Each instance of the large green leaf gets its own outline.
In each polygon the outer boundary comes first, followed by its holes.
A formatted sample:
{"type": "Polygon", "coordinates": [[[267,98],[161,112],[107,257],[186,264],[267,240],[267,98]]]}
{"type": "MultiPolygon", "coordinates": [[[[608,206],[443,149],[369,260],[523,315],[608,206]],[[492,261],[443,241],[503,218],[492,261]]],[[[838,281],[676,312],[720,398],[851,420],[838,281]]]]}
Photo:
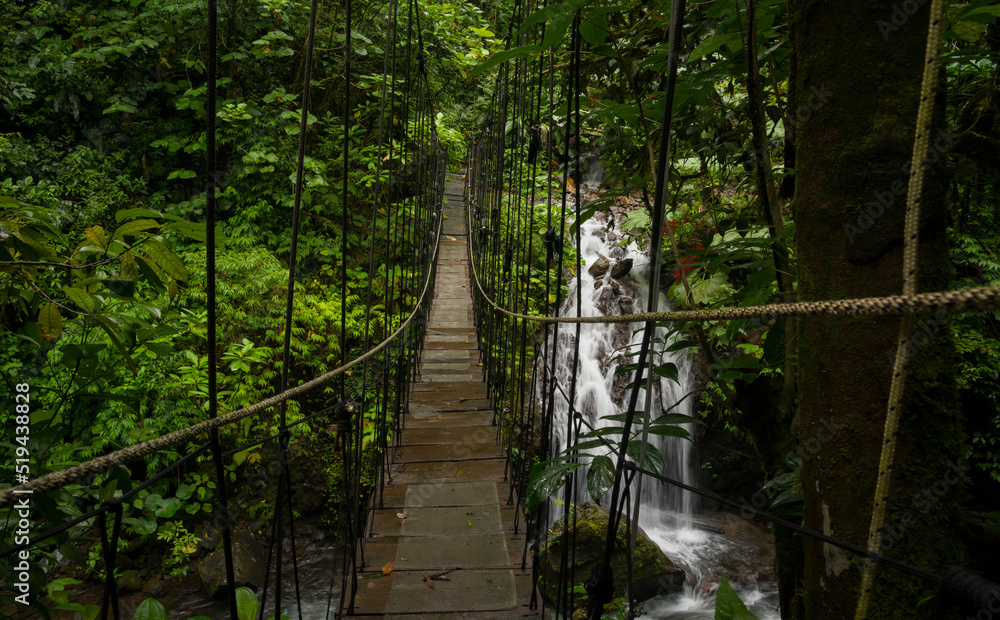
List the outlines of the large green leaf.
{"type": "Polygon", "coordinates": [[[235,592],[238,620],[255,620],[259,609],[259,603],[254,593],[250,588],[244,587],[239,587],[235,592]]]}
{"type": "Polygon", "coordinates": [[[587,480],[588,490],[592,499],[596,502],[600,502],[606,491],[613,486],[615,465],[608,456],[602,455],[594,458],[591,463],[587,473],[587,480]]]}
{"type": "Polygon", "coordinates": [[[526,502],[526,509],[529,513],[534,511],[562,486],[565,477],[580,466],[580,463],[557,463],[543,462],[533,464],[530,472],[526,502]]]}
{"type": "Polygon", "coordinates": [[[115,213],[116,222],[120,223],[125,220],[140,217],[155,218],[180,219],[176,216],[170,216],[154,210],[146,208],[134,208],[130,209],[120,210],[115,213]]]}
{"type": "Polygon", "coordinates": [[[691,439],[690,433],[684,428],[676,425],[668,424],[660,424],[662,425],[651,424],[648,429],[648,433],[653,435],[678,437],[685,439],[691,439]]]}
{"type": "MultiPolygon", "coordinates": [[[[207,239],[205,222],[197,222],[179,221],[165,224],[162,228],[162,230],[178,233],[187,237],[204,243],[207,239]]],[[[227,239],[223,232],[221,227],[217,226],[215,234],[216,245],[220,247],[224,245],[227,239]]]]}
{"type": "Polygon", "coordinates": [[[84,311],[88,313],[93,313],[95,306],[95,302],[92,296],[83,289],[67,287],[63,286],[63,290],[64,292],[70,300],[84,311]]]}
{"type": "Polygon", "coordinates": [[[189,277],[188,271],[182,260],[161,242],[150,239],[145,242],[143,247],[148,257],[163,270],[167,274],[177,280],[183,281],[187,281],[189,277]]]}
{"type": "Polygon", "coordinates": [[[588,19],[582,20],[580,24],[580,34],[591,46],[598,46],[603,44],[607,37],[609,28],[606,18],[602,15],[593,15],[588,19]]]}
{"type": "Polygon", "coordinates": [[[164,606],[155,599],[151,598],[147,598],[139,604],[133,617],[133,620],[167,620],[167,614],[164,606]]]}
{"type": "Polygon", "coordinates": [[[542,47],[532,44],[522,46],[494,54],[489,58],[475,68],[470,74],[470,78],[474,78],[479,76],[493,67],[513,59],[524,58],[541,51],[542,47]]]}
{"type": "Polygon", "coordinates": [[[542,42],[542,47],[547,48],[560,43],[564,37],[566,32],[572,23],[575,17],[574,12],[567,12],[556,15],[547,23],[544,36],[542,42]]]}
{"type": "Polygon", "coordinates": [[[176,498],[167,498],[162,500],[158,508],[154,512],[157,517],[165,519],[171,519],[181,506],[181,501],[176,498]]]}
{"type": "Polygon", "coordinates": [[[132,372],[136,373],[136,367],[128,351],[124,346],[120,337],[121,331],[117,324],[104,315],[98,315],[92,318],[105,332],[114,345],[122,355],[124,360],[132,372]]]}
{"type": "Polygon", "coordinates": [[[653,371],[658,376],[669,379],[675,382],[679,383],[678,373],[679,373],[677,366],[673,363],[668,362],[654,368],[653,371]]]}
{"type": "Polygon", "coordinates": [[[724,45],[728,43],[740,39],[740,32],[731,32],[729,33],[717,34],[702,40],[700,44],[691,52],[687,62],[692,62],[716,51],[724,45]]]}
{"type": "Polygon", "coordinates": [[[717,594],[715,612],[715,620],[759,620],[756,616],[750,612],[732,588],[724,574],[723,575],[717,594]]]}
{"type": "Polygon", "coordinates": [[[58,341],[63,329],[63,320],[56,305],[50,302],[43,306],[38,317],[38,330],[43,339],[51,343],[58,341]]]}
{"type": "Polygon", "coordinates": [[[120,297],[129,299],[134,298],[136,282],[130,279],[102,279],[101,283],[108,292],[120,297]]]}
{"type": "Polygon", "coordinates": [[[662,456],[658,449],[650,443],[646,442],[645,460],[640,460],[641,454],[642,442],[638,440],[629,441],[626,454],[642,468],[662,475],[664,471],[664,461],[662,456]]]}
{"type": "Polygon", "coordinates": [[[120,238],[125,235],[134,235],[138,233],[158,227],[160,224],[154,220],[148,219],[141,219],[137,220],[132,220],[120,225],[115,231],[112,236],[114,238],[120,238]]]}
{"type": "Polygon", "coordinates": [[[123,519],[123,522],[131,526],[135,533],[141,536],[147,536],[156,532],[157,528],[157,524],[155,520],[144,516],[133,518],[130,517],[123,519]]]}
{"type": "Polygon", "coordinates": [[[134,282],[137,280],[138,274],[135,259],[131,251],[127,251],[122,254],[122,261],[120,267],[120,277],[123,279],[130,280],[134,282]]]}

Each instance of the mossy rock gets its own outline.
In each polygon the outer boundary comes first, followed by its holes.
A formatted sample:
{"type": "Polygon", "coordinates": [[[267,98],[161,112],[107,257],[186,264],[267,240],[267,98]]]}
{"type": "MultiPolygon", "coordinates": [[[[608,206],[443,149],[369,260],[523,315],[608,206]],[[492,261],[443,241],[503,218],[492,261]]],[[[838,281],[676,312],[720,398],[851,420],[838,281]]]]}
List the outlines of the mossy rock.
{"type": "MultiPolygon", "coordinates": [[[[247,530],[235,532],[232,541],[235,587],[248,586],[255,588],[262,587],[265,577],[267,557],[263,548],[247,530]]],[[[211,597],[225,590],[228,585],[225,567],[225,553],[221,544],[217,549],[198,564],[198,573],[207,594],[211,597]]]]}
{"type": "Polygon", "coordinates": [[[119,591],[123,593],[137,592],[142,590],[142,579],[139,572],[136,570],[126,570],[121,573],[116,582],[119,591]]]}
{"type": "MultiPolygon", "coordinates": [[[[575,553],[570,549],[569,560],[570,564],[568,583],[572,586],[580,585],[589,579],[595,566],[602,562],[605,549],[609,515],[604,508],[590,501],[575,507],[576,515],[575,553]]],[[[657,595],[674,593],[682,589],[686,576],[683,570],[676,566],[640,528],[637,534],[635,556],[632,562],[634,596],[638,602],[657,595]]],[[[554,605],[557,599],[562,575],[560,567],[564,538],[565,518],[559,520],[546,534],[540,544],[541,570],[539,585],[543,598],[554,605]]],[[[623,596],[626,587],[628,542],[625,521],[623,517],[619,523],[611,565],[614,578],[615,596],[623,596]]]]}

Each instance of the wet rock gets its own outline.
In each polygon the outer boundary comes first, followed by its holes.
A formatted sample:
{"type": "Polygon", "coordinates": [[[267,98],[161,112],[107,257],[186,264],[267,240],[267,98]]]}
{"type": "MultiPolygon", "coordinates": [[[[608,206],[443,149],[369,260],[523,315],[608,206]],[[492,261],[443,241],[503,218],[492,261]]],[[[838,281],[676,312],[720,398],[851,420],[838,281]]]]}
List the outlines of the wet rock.
{"type": "Polygon", "coordinates": [[[154,578],[148,580],[145,585],[145,592],[150,596],[155,598],[164,594],[167,590],[167,583],[159,579],[154,578]]]}
{"type": "Polygon", "coordinates": [[[612,280],[611,283],[611,287],[612,293],[616,296],[617,296],[621,295],[621,291],[620,287],[618,283],[612,280]]]}
{"type": "Polygon", "coordinates": [[[124,554],[118,553],[115,560],[115,567],[120,571],[128,571],[134,568],[134,562],[131,558],[124,554]]]}
{"type": "Polygon", "coordinates": [[[616,279],[619,279],[626,276],[631,271],[633,264],[633,259],[629,258],[617,261],[611,271],[611,276],[616,279]]]}
{"type": "Polygon", "coordinates": [[[207,522],[195,528],[194,534],[198,539],[198,543],[201,548],[210,551],[216,549],[222,538],[220,530],[207,522]]]}
{"type": "Polygon", "coordinates": [[[142,578],[137,570],[126,570],[121,573],[116,582],[118,590],[123,593],[142,591],[142,578]]]}
{"type": "Polygon", "coordinates": [[[711,576],[703,576],[696,586],[696,590],[701,596],[706,598],[715,595],[721,584],[721,580],[719,577],[711,576]]]}
{"type": "Polygon", "coordinates": [[[607,271],[610,265],[610,262],[608,258],[601,256],[587,269],[589,274],[595,277],[604,275],[607,271]]]}
{"type": "Polygon", "coordinates": [[[599,279],[594,281],[594,288],[597,289],[601,288],[601,287],[603,284],[603,282],[599,279]]]}
{"type": "MultiPolygon", "coordinates": [[[[259,589],[263,584],[265,576],[266,553],[262,546],[248,531],[242,530],[233,535],[233,557],[235,582],[237,587],[247,585],[259,589]]],[[[198,564],[198,573],[206,592],[210,597],[225,591],[227,586],[226,579],[225,554],[222,548],[217,549],[198,564]]]]}
{"type": "Polygon", "coordinates": [[[633,298],[626,296],[622,296],[618,298],[619,308],[623,314],[629,314],[633,312],[633,298]]]}
{"type": "MultiPolygon", "coordinates": [[[[598,298],[595,300],[595,304],[600,311],[605,314],[614,314],[616,298],[616,296],[611,287],[603,287],[598,294],[598,298]]],[[[614,286],[613,280],[611,285],[614,286]]]]}
{"type": "MultiPolygon", "coordinates": [[[[681,590],[685,580],[685,572],[670,561],[640,528],[637,536],[636,549],[633,559],[633,585],[636,599],[641,601],[660,594],[670,594],[681,590]]],[[[608,521],[608,513],[601,507],[591,501],[577,506],[576,523],[575,555],[571,554],[575,561],[569,568],[569,583],[574,586],[582,584],[590,577],[595,566],[603,560],[608,521]]],[[[561,579],[560,564],[564,539],[564,520],[559,520],[546,534],[541,543],[544,561],[539,586],[545,599],[554,604],[559,593],[558,589],[561,579]]],[[[616,597],[624,593],[628,545],[626,534],[626,525],[623,518],[618,530],[611,565],[615,577],[616,597]]]]}

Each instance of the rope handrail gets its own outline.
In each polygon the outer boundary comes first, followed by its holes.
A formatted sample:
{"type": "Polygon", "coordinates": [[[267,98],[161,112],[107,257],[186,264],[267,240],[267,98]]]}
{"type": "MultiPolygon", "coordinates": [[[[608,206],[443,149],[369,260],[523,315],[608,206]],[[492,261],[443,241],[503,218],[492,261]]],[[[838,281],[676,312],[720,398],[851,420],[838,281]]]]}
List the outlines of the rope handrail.
{"type": "MultiPolygon", "coordinates": [[[[16,486],[0,490],[0,508],[12,505],[18,495],[33,493],[44,493],[58,489],[84,478],[101,473],[110,468],[162,450],[181,442],[192,439],[204,433],[248,417],[316,388],[382,351],[399,336],[412,321],[421,308],[426,297],[432,274],[428,271],[420,297],[409,315],[400,327],[375,347],[353,360],[314,379],[249,406],[142,443],[127,447],[57,472],[51,473],[16,486]]],[[[443,218],[439,217],[434,249],[429,260],[433,262],[439,250],[443,218]]]]}
{"type": "MultiPolygon", "coordinates": [[[[634,313],[611,316],[571,317],[531,315],[508,310],[496,303],[484,290],[474,261],[470,261],[474,281],[479,294],[496,310],[511,317],[544,323],[595,323],[612,324],[654,321],[680,322],[695,321],[716,321],[824,315],[843,316],[896,316],[945,309],[953,313],[994,310],[1000,309],[1000,286],[988,286],[915,294],[805,302],[793,302],[713,309],[634,313]]],[[[471,236],[471,209],[469,214],[470,240],[471,236]]]]}

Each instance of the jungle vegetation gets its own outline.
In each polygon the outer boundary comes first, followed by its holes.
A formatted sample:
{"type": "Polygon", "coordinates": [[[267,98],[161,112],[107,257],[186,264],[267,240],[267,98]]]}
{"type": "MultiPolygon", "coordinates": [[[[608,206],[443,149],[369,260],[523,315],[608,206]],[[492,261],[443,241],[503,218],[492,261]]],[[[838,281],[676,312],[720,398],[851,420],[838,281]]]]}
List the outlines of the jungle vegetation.
{"type": "MultiPolygon", "coordinates": [[[[0,0],[0,388],[11,403],[18,382],[32,385],[31,450],[36,476],[190,425],[206,416],[205,237],[219,239],[219,388],[223,413],[272,395],[277,385],[308,4],[300,0],[246,0],[221,2],[219,109],[206,111],[205,3],[167,0],[32,2],[0,0]],[[216,196],[222,213],[217,231],[205,231],[204,117],[216,113],[223,180],[216,196]]],[[[664,246],[663,280],[678,307],[749,306],[781,300],[858,297],[899,292],[902,198],[879,202],[909,159],[929,4],[881,2],[830,6],[806,0],[709,1],[689,4],[674,117],[675,143],[668,218],[676,246],[664,246]]],[[[755,498],[765,482],[770,510],[863,545],[874,478],[898,321],[808,319],[683,326],[707,372],[698,410],[705,427],[699,438],[705,486],[738,499],[755,498]],[[832,415],[841,432],[813,449],[811,439],[832,415]]],[[[565,136],[567,90],[563,77],[553,79],[553,117],[541,119],[559,148],[599,154],[605,168],[604,198],[636,196],[643,205],[654,188],[669,10],[667,1],[614,3],[572,1],[527,9],[531,25],[509,27],[520,3],[418,0],[439,137],[449,148],[452,171],[460,171],[496,88],[494,68],[503,59],[537,59],[551,50],[556,68],[566,63],[572,15],[581,13],[584,134],[571,146],[565,136]],[[542,44],[525,39],[545,26],[542,44]]],[[[383,228],[369,235],[368,209],[375,200],[376,142],[385,45],[406,49],[405,30],[390,39],[384,3],[356,3],[352,82],[343,81],[344,13],[341,3],[323,4],[318,26],[298,263],[304,269],[296,299],[291,384],[307,380],[364,349],[362,290],[408,277],[398,269],[364,269],[372,243],[392,265],[394,248],[383,228]],[[344,139],[351,141],[348,194],[338,184],[344,139]],[[340,339],[341,286],[347,287],[348,330],[340,339]]],[[[932,572],[962,562],[1000,582],[992,556],[1000,541],[1000,314],[989,312],[931,318],[921,325],[927,344],[918,351],[900,457],[906,463],[894,497],[897,517],[956,460],[968,465],[962,482],[921,513],[890,554],[932,572]]],[[[922,227],[922,291],[1000,284],[1000,7],[982,0],[947,7],[942,94],[934,121],[941,140],[922,227]]],[[[121,551],[161,557],[179,577],[197,554],[194,533],[217,500],[207,456],[128,507],[121,551]]],[[[783,618],[846,618],[861,574],[846,560],[788,532],[776,531],[783,618]]],[[[42,520],[53,525],[82,512],[168,464],[177,455],[163,454],[53,495],[38,506],[42,520]]],[[[45,551],[82,567],[64,579],[33,575],[39,602],[68,604],[66,590],[102,574],[92,530],[79,526],[45,551]]],[[[299,450],[328,479],[327,504],[316,507],[332,523],[340,503],[339,468],[328,429],[309,426],[299,450]]],[[[927,617],[933,592],[885,572],[878,594],[888,617],[927,617]]],[[[275,432],[274,419],[249,422],[222,434],[228,447],[275,432]]],[[[261,449],[238,453],[227,469],[232,481],[246,481],[267,453],[261,449]]],[[[649,211],[638,207],[622,224],[641,244],[650,231],[649,211]]],[[[545,306],[538,277],[546,268],[542,255],[530,264],[539,309],[545,306]]],[[[396,313],[371,309],[380,334],[400,318],[396,313]]],[[[246,506],[248,521],[270,517],[266,502],[246,506]]],[[[555,165],[533,181],[544,187],[559,177],[555,165]]],[[[291,406],[292,421],[317,405],[303,401],[291,406]]],[[[16,451],[11,434],[0,439],[5,458],[16,451]]],[[[0,424],[13,429],[15,411],[5,407],[0,424]]],[[[346,389],[361,390],[360,377],[352,376],[346,389]]],[[[545,227],[534,221],[539,249],[545,227]]]]}

